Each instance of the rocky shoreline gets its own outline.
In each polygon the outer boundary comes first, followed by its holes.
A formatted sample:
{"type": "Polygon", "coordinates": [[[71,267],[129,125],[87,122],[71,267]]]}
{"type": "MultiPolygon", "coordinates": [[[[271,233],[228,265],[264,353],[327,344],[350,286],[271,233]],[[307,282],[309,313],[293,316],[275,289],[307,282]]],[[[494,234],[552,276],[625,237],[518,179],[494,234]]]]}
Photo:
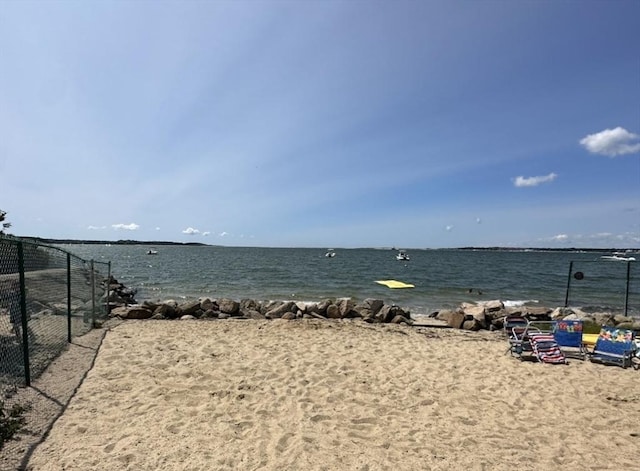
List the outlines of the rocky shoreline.
{"type": "MultiPolygon", "coordinates": [[[[253,299],[243,299],[239,301],[223,297],[217,298],[204,297],[197,300],[182,302],[174,300],[136,302],[135,297],[136,292],[120,283],[113,276],[108,282],[108,293],[109,317],[122,319],[201,320],[246,319],[266,320],[275,319],[295,320],[300,319],[345,319],[358,320],[368,323],[382,323],[416,325],[424,325],[409,312],[396,304],[387,304],[384,300],[369,298],[357,303],[348,298],[336,299],[325,299],[319,302],[273,301],[261,301],[253,299]]],[[[548,321],[578,319],[594,326],[608,325],[640,331],[640,319],[609,313],[587,313],[572,307],[538,307],[524,306],[516,307],[506,306],[498,299],[475,304],[463,303],[455,310],[445,310],[419,316],[423,319],[433,321],[433,325],[471,331],[488,330],[503,330],[506,317],[520,316],[537,321],[548,321]]]]}

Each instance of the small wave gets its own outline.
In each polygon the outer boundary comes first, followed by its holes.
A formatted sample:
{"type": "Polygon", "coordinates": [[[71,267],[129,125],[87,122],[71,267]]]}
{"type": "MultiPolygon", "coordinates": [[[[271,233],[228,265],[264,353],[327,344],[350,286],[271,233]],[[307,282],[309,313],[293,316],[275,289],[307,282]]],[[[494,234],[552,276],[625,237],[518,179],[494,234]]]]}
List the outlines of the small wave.
{"type": "Polygon", "coordinates": [[[505,307],[520,307],[530,303],[539,303],[539,301],[537,300],[504,300],[503,303],[505,307]]]}

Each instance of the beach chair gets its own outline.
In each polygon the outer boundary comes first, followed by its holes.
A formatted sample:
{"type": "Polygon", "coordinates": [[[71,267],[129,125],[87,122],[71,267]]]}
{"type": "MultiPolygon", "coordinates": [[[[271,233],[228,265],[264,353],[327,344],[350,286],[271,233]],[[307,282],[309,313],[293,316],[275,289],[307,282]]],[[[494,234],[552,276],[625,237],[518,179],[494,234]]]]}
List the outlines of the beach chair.
{"type": "Polygon", "coordinates": [[[529,340],[531,344],[533,353],[534,355],[540,362],[552,364],[567,364],[566,358],[555,339],[553,333],[531,333],[529,336],[529,340]]]}
{"type": "Polygon", "coordinates": [[[632,365],[635,352],[636,354],[635,334],[633,330],[616,328],[607,326],[602,326],[600,333],[593,351],[591,355],[591,361],[621,366],[625,368],[632,365]]]}
{"type": "Polygon", "coordinates": [[[513,315],[504,317],[503,330],[508,339],[509,347],[505,353],[514,353],[516,348],[520,346],[522,334],[525,332],[528,325],[528,319],[520,315],[513,315]]]}
{"type": "Polygon", "coordinates": [[[523,326],[519,325],[512,327],[511,332],[508,339],[509,343],[509,348],[507,352],[523,360],[533,355],[533,348],[530,341],[530,336],[533,334],[538,334],[543,333],[536,327],[532,326],[528,323],[523,326]]]}
{"type": "Polygon", "coordinates": [[[526,327],[530,321],[522,315],[509,315],[504,318],[503,324],[503,328],[506,334],[510,335],[513,328],[516,327],[526,327]]]}
{"type": "Polygon", "coordinates": [[[567,356],[575,357],[584,360],[588,356],[588,351],[583,340],[583,320],[561,320],[554,323],[554,327],[553,331],[554,337],[562,352],[567,356]]]}

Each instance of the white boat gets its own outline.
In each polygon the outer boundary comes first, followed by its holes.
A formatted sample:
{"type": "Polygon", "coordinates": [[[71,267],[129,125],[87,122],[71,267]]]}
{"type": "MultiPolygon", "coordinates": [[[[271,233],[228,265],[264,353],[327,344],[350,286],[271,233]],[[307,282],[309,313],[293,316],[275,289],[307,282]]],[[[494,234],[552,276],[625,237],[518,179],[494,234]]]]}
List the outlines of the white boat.
{"type": "Polygon", "coordinates": [[[336,256],[334,249],[327,249],[327,252],[325,253],[325,257],[330,258],[332,258],[336,256]]]}
{"type": "Polygon", "coordinates": [[[407,251],[401,250],[397,253],[396,258],[397,260],[404,261],[409,261],[410,259],[410,258],[406,252],[407,251]]]}
{"type": "Polygon", "coordinates": [[[605,260],[620,261],[636,261],[636,257],[630,256],[625,252],[614,252],[613,255],[607,256],[601,256],[600,258],[605,260]]]}
{"type": "Polygon", "coordinates": [[[151,249],[147,251],[147,255],[157,255],[159,251],[151,249]]]}

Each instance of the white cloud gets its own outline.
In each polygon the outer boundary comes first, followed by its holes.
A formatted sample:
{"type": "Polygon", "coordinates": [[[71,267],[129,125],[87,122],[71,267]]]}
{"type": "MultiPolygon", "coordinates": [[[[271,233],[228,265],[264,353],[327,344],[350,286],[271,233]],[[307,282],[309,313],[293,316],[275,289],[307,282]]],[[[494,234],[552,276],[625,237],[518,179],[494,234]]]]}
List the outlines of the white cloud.
{"type": "Polygon", "coordinates": [[[614,157],[620,155],[636,153],[640,153],[640,136],[636,134],[632,133],[621,127],[617,127],[613,129],[606,129],[598,133],[588,135],[579,141],[581,145],[587,149],[591,153],[614,157]]]}
{"type": "Polygon", "coordinates": [[[201,234],[204,236],[206,236],[210,235],[210,231],[205,231],[201,234]]]}
{"type": "Polygon", "coordinates": [[[224,237],[228,235],[229,234],[225,231],[219,234],[220,237],[224,237]]]}
{"type": "Polygon", "coordinates": [[[557,178],[557,174],[551,173],[545,176],[541,176],[527,177],[519,176],[514,179],[514,185],[517,187],[530,187],[537,186],[541,184],[551,182],[557,178]]]}
{"type": "Polygon", "coordinates": [[[482,222],[481,218],[479,217],[476,218],[476,223],[479,224],[483,223],[482,222]]]}
{"type": "Polygon", "coordinates": [[[189,227],[182,231],[183,234],[192,235],[200,234],[200,231],[197,229],[190,227],[189,227]]]}
{"type": "Polygon", "coordinates": [[[569,236],[566,234],[559,234],[552,237],[552,240],[556,241],[561,242],[568,240],[569,236]]]}
{"type": "Polygon", "coordinates": [[[86,228],[89,230],[99,230],[104,229],[107,227],[105,226],[96,226],[90,225],[86,228]]]}
{"type": "Polygon", "coordinates": [[[113,229],[118,230],[122,229],[123,230],[131,230],[131,231],[139,229],[140,225],[133,223],[129,223],[131,224],[113,224],[112,227],[113,229]]]}
{"type": "Polygon", "coordinates": [[[449,232],[453,229],[454,226],[452,225],[447,225],[445,228],[446,231],[449,232]]]}

